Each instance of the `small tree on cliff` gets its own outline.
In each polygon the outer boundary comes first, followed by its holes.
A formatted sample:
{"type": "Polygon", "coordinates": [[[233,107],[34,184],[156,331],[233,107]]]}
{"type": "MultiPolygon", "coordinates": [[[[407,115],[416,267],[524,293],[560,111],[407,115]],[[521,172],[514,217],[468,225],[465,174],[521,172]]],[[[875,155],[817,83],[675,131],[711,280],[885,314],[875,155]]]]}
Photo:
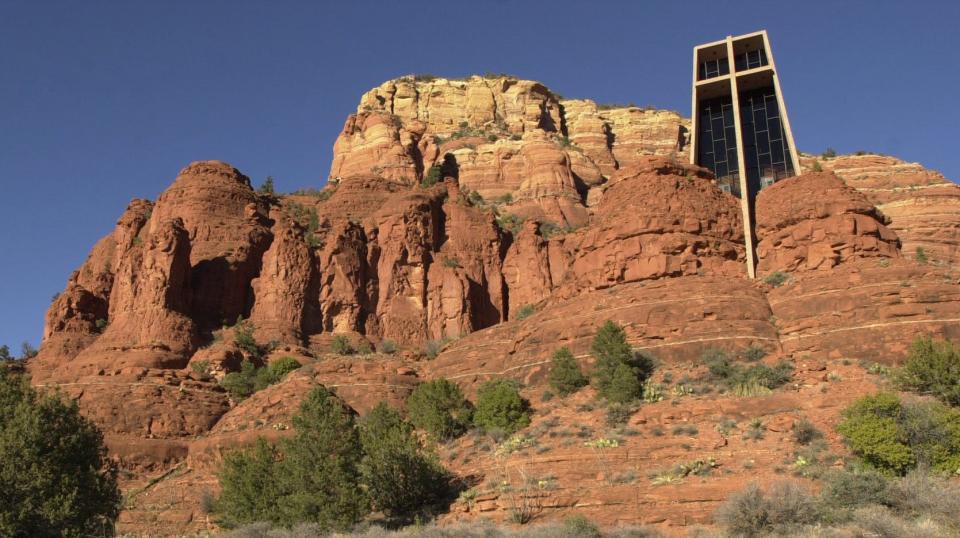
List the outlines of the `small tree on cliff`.
{"type": "Polygon", "coordinates": [[[235,453],[227,457],[219,475],[222,493],[216,504],[217,511],[222,515],[224,524],[229,526],[266,520],[286,527],[303,522],[315,522],[324,530],[348,530],[368,512],[368,503],[360,484],[359,464],[362,450],[352,414],[323,386],[315,389],[306,397],[293,421],[296,432],[294,437],[273,448],[261,440],[255,449],[235,453]]]}
{"type": "Polygon", "coordinates": [[[108,461],[101,433],[92,422],[80,415],[75,402],[65,403],[57,396],[38,394],[23,377],[12,374],[0,367],[0,488],[0,536],[63,537],[113,536],[113,527],[120,510],[121,495],[117,485],[115,467],[108,461]]]}
{"type": "Polygon", "coordinates": [[[479,389],[473,417],[474,424],[479,428],[489,431],[499,429],[507,433],[512,433],[528,426],[530,422],[530,416],[527,403],[520,396],[518,385],[515,381],[506,379],[496,379],[485,382],[479,389]]]}
{"type": "Polygon", "coordinates": [[[417,439],[412,425],[403,420],[400,413],[381,401],[359,424],[361,442],[364,454],[360,466],[362,479],[374,508],[384,511],[395,517],[409,515],[444,493],[447,475],[433,454],[423,451],[417,439]]]}
{"type": "Polygon", "coordinates": [[[419,384],[407,400],[407,409],[410,421],[418,428],[427,432],[437,439],[444,440],[455,438],[465,432],[472,418],[472,408],[457,385],[443,378],[439,378],[419,384]]]}
{"type": "Polygon", "coordinates": [[[551,363],[551,367],[549,375],[549,385],[562,396],[570,395],[589,383],[588,379],[583,374],[577,361],[571,352],[568,347],[562,347],[554,353],[551,363]]]}
{"type": "Polygon", "coordinates": [[[608,319],[600,328],[594,338],[591,348],[592,353],[597,360],[593,374],[593,384],[601,397],[616,403],[628,403],[641,397],[643,383],[653,371],[653,360],[649,356],[634,352],[627,342],[623,328],[608,319]]]}

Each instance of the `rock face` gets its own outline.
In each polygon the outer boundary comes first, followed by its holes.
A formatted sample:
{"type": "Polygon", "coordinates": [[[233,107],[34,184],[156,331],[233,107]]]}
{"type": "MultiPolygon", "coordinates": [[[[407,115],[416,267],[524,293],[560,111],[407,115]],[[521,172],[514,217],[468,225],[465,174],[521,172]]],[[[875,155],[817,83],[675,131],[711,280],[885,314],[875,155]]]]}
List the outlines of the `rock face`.
{"type": "Polygon", "coordinates": [[[923,250],[923,257],[932,262],[955,266],[960,262],[960,228],[956,216],[960,211],[960,186],[951,182],[935,171],[927,169],[916,163],[908,163],[893,157],[877,155],[849,155],[828,159],[805,158],[801,161],[805,168],[811,169],[817,161],[823,170],[833,171],[849,185],[857,189],[891,220],[889,227],[897,233],[903,243],[903,252],[911,257],[916,257],[918,248],[923,250]]]}
{"type": "Polygon", "coordinates": [[[599,107],[591,100],[560,100],[540,83],[503,76],[490,78],[474,77],[463,80],[405,78],[385,83],[363,95],[356,114],[350,116],[336,142],[330,177],[348,179],[373,175],[386,180],[409,184],[421,181],[432,167],[448,162],[447,172],[457,177],[462,188],[472,190],[489,200],[510,195],[510,213],[579,227],[586,222],[585,200],[589,189],[606,181],[618,169],[653,154],[685,161],[689,140],[687,122],[677,113],[631,107],[599,107]]]}
{"type": "MultiPolygon", "coordinates": [[[[217,492],[216,470],[224,453],[263,437],[285,437],[298,402],[317,383],[332,387],[346,403],[362,414],[382,400],[400,408],[417,383],[441,376],[455,380],[472,396],[481,382],[498,376],[518,379],[536,411],[533,427],[546,432],[561,420],[575,430],[552,431],[538,450],[497,459],[478,437],[441,448],[444,463],[459,474],[497,483],[524,469],[559,475],[560,487],[537,492],[545,519],[584,511],[601,524],[656,523],[673,532],[692,524],[706,524],[720,501],[758,475],[767,480],[791,449],[789,427],[804,415],[831,433],[844,404],[877,386],[851,358],[896,364],[917,335],[960,339],[960,287],[956,275],[959,190],[936,173],[883,156],[803,159],[810,172],[763,189],[756,201],[759,280],[747,279],[740,202],[717,187],[709,171],[687,164],[688,122],[676,113],[558,98],[540,83],[501,77],[450,80],[406,77],[368,91],[336,141],[328,186],[287,195],[257,193],[241,172],[221,161],[192,162],[155,201],[133,200],[110,235],[100,240],[49,307],[40,354],[26,364],[35,384],[63,389],[103,429],[111,452],[131,475],[123,485],[131,494],[120,528],[154,535],[214,529],[200,509],[204,495],[217,492]],[[630,344],[655,356],[667,402],[649,402],[630,420],[620,453],[586,452],[581,442],[563,443],[566,437],[607,438],[601,411],[590,411],[591,388],[562,401],[544,395],[551,354],[566,345],[588,370],[591,338],[607,319],[624,325],[630,344]],[[703,377],[700,355],[713,348],[740,354],[749,348],[796,367],[790,387],[759,398],[691,391],[690,385],[703,377]],[[216,382],[248,360],[258,365],[290,355],[305,366],[244,401],[236,402],[216,382]],[[663,487],[614,477],[689,461],[691,448],[731,470],[663,487]],[[716,431],[720,420],[745,422],[762,417],[769,437],[758,445],[716,431]],[[331,352],[334,337],[346,337],[364,353],[346,357],[331,352]],[[677,425],[702,429],[697,439],[660,436],[677,425]],[[731,467],[748,459],[760,465],[753,472],[731,467]]],[[[487,491],[469,505],[454,504],[445,519],[488,517],[501,521],[514,507],[507,496],[487,491]]],[[[832,433],[827,434],[833,450],[845,450],[832,433]]]]}
{"type": "Polygon", "coordinates": [[[760,192],[756,201],[756,221],[758,274],[762,275],[777,271],[829,269],[844,261],[859,257],[899,257],[899,238],[885,224],[886,218],[860,193],[830,173],[813,173],[783,180],[760,192]]]}

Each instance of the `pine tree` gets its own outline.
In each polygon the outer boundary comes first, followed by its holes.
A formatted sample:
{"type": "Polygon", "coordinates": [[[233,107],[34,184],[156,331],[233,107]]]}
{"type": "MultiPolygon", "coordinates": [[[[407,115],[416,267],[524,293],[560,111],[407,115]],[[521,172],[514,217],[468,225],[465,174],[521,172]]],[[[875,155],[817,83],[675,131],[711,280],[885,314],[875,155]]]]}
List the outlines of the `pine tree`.
{"type": "Polygon", "coordinates": [[[302,522],[317,522],[322,528],[341,531],[348,530],[367,513],[367,501],[360,487],[359,465],[362,452],[353,416],[334,395],[321,386],[312,391],[301,405],[298,415],[294,416],[293,424],[297,434],[282,445],[283,461],[279,471],[284,491],[279,501],[279,522],[287,526],[302,522]]]}
{"type": "Polygon", "coordinates": [[[399,413],[384,402],[380,402],[369,414],[360,421],[360,436],[364,454],[360,467],[362,479],[374,508],[384,511],[395,517],[411,514],[442,494],[447,480],[446,474],[434,455],[422,449],[411,425],[402,419],[399,413]]]}
{"type": "Polygon", "coordinates": [[[471,420],[472,410],[459,387],[455,384],[443,378],[439,378],[419,384],[407,400],[407,409],[410,420],[416,427],[430,433],[433,437],[443,440],[454,438],[465,432],[471,420]]]}
{"type": "Polygon", "coordinates": [[[484,430],[499,429],[507,433],[512,433],[529,425],[530,418],[526,402],[521,398],[516,381],[504,379],[498,379],[485,382],[479,389],[473,419],[476,426],[484,430]]]}
{"type": "Polygon", "coordinates": [[[64,403],[57,395],[39,395],[23,377],[9,373],[0,365],[0,489],[0,536],[63,537],[113,536],[114,523],[120,511],[121,497],[117,484],[115,467],[109,462],[101,433],[92,422],[80,415],[76,402],[64,403]]]}
{"type": "Polygon", "coordinates": [[[324,531],[349,529],[368,513],[368,502],[361,487],[359,465],[362,454],[358,432],[352,415],[331,392],[321,386],[308,393],[293,421],[296,432],[293,438],[283,441],[275,448],[260,440],[256,448],[228,456],[220,473],[221,496],[215,505],[226,526],[259,521],[267,521],[288,527],[303,522],[317,523],[324,531]]]}
{"type": "Polygon", "coordinates": [[[551,367],[549,375],[549,385],[562,396],[572,394],[588,384],[588,379],[584,376],[578,363],[571,352],[567,347],[562,347],[554,353],[551,363],[551,367]]]}
{"type": "Polygon", "coordinates": [[[596,361],[593,377],[593,383],[599,395],[612,402],[621,403],[628,403],[641,397],[643,383],[653,372],[653,359],[646,355],[634,352],[626,341],[626,335],[622,327],[608,320],[598,331],[594,338],[591,349],[596,361]]]}

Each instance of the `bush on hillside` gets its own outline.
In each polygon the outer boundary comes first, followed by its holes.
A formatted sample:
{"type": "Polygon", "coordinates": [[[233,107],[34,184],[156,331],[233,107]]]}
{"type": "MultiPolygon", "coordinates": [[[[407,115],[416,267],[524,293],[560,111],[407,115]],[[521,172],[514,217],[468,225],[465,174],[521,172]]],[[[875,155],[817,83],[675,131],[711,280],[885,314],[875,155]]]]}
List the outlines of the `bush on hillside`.
{"type": "Polygon", "coordinates": [[[960,412],[935,401],[923,401],[903,403],[894,393],[879,393],[857,400],[843,412],[843,420],[837,427],[854,453],[866,464],[884,473],[902,475],[919,465],[940,472],[955,473],[960,471],[960,412]]]}
{"type": "Polygon", "coordinates": [[[332,353],[339,355],[350,355],[356,352],[356,351],[348,336],[342,335],[335,335],[332,340],[330,349],[332,353]]]}
{"type": "Polygon", "coordinates": [[[789,278],[788,274],[778,271],[777,271],[770,274],[764,278],[764,282],[774,287],[778,287],[786,283],[789,278]]]}
{"type": "Polygon", "coordinates": [[[912,450],[901,439],[898,422],[902,409],[901,402],[896,395],[888,393],[881,393],[874,395],[866,396],[856,401],[843,412],[843,420],[836,428],[844,437],[851,450],[868,465],[881,471],[902,474],[915,465],[915,458],[912,450]]]}
{"type": "Polygon", "coordinates": [[[25,378],[8,372],[0,364],[0,501],[0,536],[112,536],[115,521],[121,508],[121,496],[117,485],[116,470],[109,461],[101,433],[91,421],[81,416],[75,402],[65,403],[55,395],[43,395],[36,392],[25,378]]]}
{"type": "Polygon", "coordinates": [[[360,466],[361,475],[373,507],[395,517],[409,515],[443,494],[448,477],[434,455],[424,451],[419,444],[412,425],[403,420],[399,413],[381,401],[359,424],[361,442],[364,454],[360,466]]]}
{"type": "Polygon", "coordinates": [[[612,402],[625,403],[639,399],[642,395],[643,382],[652,374],[654,367],[654,360],[649,356],[642,353],[635,353],[628,344],[623,328],[611,321],[607,321],[599,329],[592,342],[591,351],[596,360],[592,382],[600,396],[612,402]]]}
{"type": "Polygon", "coordinates": [[[514,320],[523,320],[527,318],[536,312],[536,307],[531,304],[526,304],[519,308],[514,316],[514,320]]]}
{"type": "Polygon", "coordinates": [[[421,182],[421,188],[428,188],[433,186],[437,184],[442,178],[442,167],[439,165],[434,165],[429,168],[427,174],[423,178],[421,182]]]}
{"type": "Polygon", "coordinates": [[[568,347],[562,347],[553,354],[549,376],[549,384],[556,392],[562,396],[566,396],[575,392],[590,382],[584,375],[578,363],[571,352],[568,347]]]}
{"type": "Polygon", "coordinates": [[[314,522],[323,530],[348,530],[368,512],[367,500],[361,487],[359,465],[362,452],[359,437],[352,414],[322,385],[307,395],[293,419],[296,432],[293,438],[282,441],[277,447],[272,447],[261,439],[253,450],[239,451],[227,456],[219,474],[221,494],[215,505],[224,525],[229,526],[260,521],[267,521],[288,527],[303,522],[314,522]]]}
{"type": "Polygon", "coordinates": [[[848,470],[834,471],[827,475],[820,497],[824,506],[837,513],[833,519],[844,520],[849,518],[849,512],[858,507],[875,504],[880,505],[887,505],[890,501],[887,478],[879,473],[871,469],[848,470]]]}
{"type": "Polygon", "coordinates": [[[418,428],[425,431],[435,438],[442,440],[452,439],[464,433],[471,421],[472,411],[470,404],[466,401],[460,388],[455,384],[443,378],[439,378],[419,384],[407,400],[407,411],[411,423],[418,428]]]}
{"type": "Polygon", "coordinates": [[[742,491],[731,496],[716,514],[716,519],[728,529],[732,534],[740,536],[756,536],[772,532],[778,535],[788,535],[791,528],[815,522],[819,516],[819,508],[815,498],[804,488],[795,482],[781,482],[773,485],[768,492],[762,491],[756,484],[752,484],[742,491]]]}
{"type": "Polygon", "coordinates": [[[524,428],[530,424],[530,418],[527,402],[523,400],[519,393],[518,385],[515,381],[504,379],[486,381],[479,389],[473,417],[474,425],[484,430],[499,429],[508,434],[524,428]]]}
{"type": "Polygon", "coordinates": [[[282,380],[288,373],[301,367],[300,363],[292,357],[284,356],[263,367],[258,367],[248,360],[242,361],[240,371],[227,373],[219,384],[237,400],[242,400],[263,389],[282,380]]]}
{"type": "Polygon", "coordinates": [[[896,372],[895,380],[900,388],[924,394],[930,394],[953,406],[960,406],[960,347],[950,342],[934,342],[930,337],[917,339],[912,345],[906,362],[902,368],[896,372]]]}
{"type": "Polygon", "coordinates": [[[708,378],[712,381],[719,383],[725,390],[736,391],[745,387],[757,386],[771,390],[777,388],[788,382],[791,378],[793,367],[790,362],[783,360],[778,361],[773,367],[761,363],[757,363],[746,366],[732,361],[726,352],[716,349],[709,349],[702,354],[701,360],[708,370],[708,378]]]}

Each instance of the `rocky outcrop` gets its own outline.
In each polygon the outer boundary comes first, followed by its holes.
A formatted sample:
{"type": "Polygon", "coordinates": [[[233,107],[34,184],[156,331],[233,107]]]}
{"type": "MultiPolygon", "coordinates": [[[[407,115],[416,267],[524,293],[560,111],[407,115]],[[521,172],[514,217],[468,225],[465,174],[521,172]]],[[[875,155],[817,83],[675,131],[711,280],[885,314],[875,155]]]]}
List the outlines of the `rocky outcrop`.
{"type": "Polygon", "coordinates": [[[312,251],[304,239],[305,229],[282,211],[276,210],[269,213],[275,225],[270,229],[273,237],[270,247],[264,254],[260,262],[259,276],[253,279],[250,286],[253,296],[253,306],[250,313],[250,320],[255,328],[255,334],[263,341],[274,339],[284,342],[298,344],[303,342],[306,333],[308,309],[307,305],[309,292],[317,292],[312,285],[316,280],[316,266],[312,251]]]}
{"type": "Polygon", "coordinates": [[[219,161],[203,161],[193,163],[182,170],[173,183],[158,199],[150,223],[151,234],[168,219],[180,218],[189,237],[192,292],[190,307],[194,318],[201,328],[207,330],[218,328],[226,322],[231,323],[241,316],[248,317],[250,302],[248,292],[250,283],[258,274],[261,257],[270,245],[271,236],[265,217],[267,213],[266,206],[251,189],[249,179],[230,165],[219,161]]]}
{"type": "Polygon", "coordinates": [[[803,166],[809,170],[817,163],[824,170],[832,171],[847,183],[861,192],[890,219],[889,226],[902,240],[904,254],[914,258],[918,256],[918,248],[921,260],[955,266],[960,262],[960,223],[956,217],[960,212],[960,187],[936,171],[927,169],[916,163],[908,163],[894,157],[868,154],[864,155],[847,155],[828,159],[807,157],[802,160],[803,166]]]}
{"type": "Polygon", "coordinates": [[[709,172],[684,165],[675,165],[664,159],[651,159],[617,171],[604,192],[589,228],[578,232],[564,244],[574,252],[561,296],[570,297],[588,289],[604,288],[623,283],[661,278],[702,274],[742,275],[744,254],[742,246],[743,230],[738,203],[734,197],[719,190],[709,179],[709,172]]]}
{"type": "Polygon", "coordinates": [[[780,341],[785,352],[798,356],[863,359],[888,364],[896,364],[904,359],[910,344],[919,336],[932,335],[957,341],[960,337],[960,287],[948,270],[922,266],[908,260],[893,260],[882,258],[856,260],[825,271],[794,273],[787,283],[769,292],[769,300],[780,334],[780,341]]]}
{"type": "Polygon", "coordinates": [[[862,257],[899,257],[899,238],[885,224],[887,219],[864,196],[831,173],[821,172],[802,175],[783,180],[761,191],[756,200],[756,225],[758,268],[759,275],[782,271],[829,269],[847,260],[862,257]]]}
{"type": "Polygon", "coordinates": [[[545,382],[551,355],[562,346],[569,347],[575,356],[588,363],[591,341],[598,327],[610,319],[624,326],[630,343],[634,348],[648,351],[662,361],[679,363],[696,361],[704,350],[712,348],[740,350],[754,344],[772,350],[780,348],[776,330],[771,322],[771,310],[761,290],[746,279],[711,276],[689,276],[618,285],[609,289],[585,292],[569,300],[548,305],[524,320],[505,323],[460,339],[424,367],[424,376],[428,378],[443,376],[473,389],[485,380],[498,377],[510,377],[531,385],[539,385],[545,382]]]}
{"type": "MultiPolygon", "coordinates": [[[[535,409],[534,429],[565,420],[572,429],[541,436],[537,450],[503,457],[472,436],[440,447],[444,463],[460,475],[499,483],[510,465],[561,475],[559,488],[539,491],[544,518],[561,517],[576,510],[606,524],[655,523],[677,528],[700,522],[749,477],[772,478],[784,455],[795,450],[789,428],[807,414],[823,428],[835,452],[846,450],[832,432],[844,404],[877,386],[852,358],[896,364],[916,335],[960,339],[960,294],[950,262],[956,258],[957,188],[933,172],[877,155],[821,160],[822,171],[787,179],[761,191],[756,201],[759,273],[782,273],[784,282],[747,279],[740,201],[719,189],[709,171],[687,164],[688,122],[676,113],[560,99],[541,84],[502,76],[453,80],[409,77],[385,83],[366,94],[338,137],[328,185],[287,195],[256,193],[244,175],[223,161],[200,161],[185,167],[155,203],[134,199],[112,233],[100,240],[49,308],[40,355],[26,363],[35,384],[58,387],[104,430],[110,451],[132,475],[123,483],[130,494],[121,527],[159,534],[211,529],[199,509],[202,497],[216,492],[215,471],[224,454],[264,436],[273,440],[290,434],[290,419],[303,395],[322,383],[361,414],[382,400],[400,408],[418,382],[442,376],[461,384],[472,397],[480,382],[497,377],[517,378],[535,409]],[[604,410],[593,410],[591,388],[562,400],[545,394],[550,356],[567,345],[589,373],[591,338],[607,319],[624,325],[630,345],[657,357],[657,377],[667,401],[647,403],[621,430],[601,431],[604,410]],[[746,398],[700,386],[703,351],[718,348],[737,353],[750,347],[767,351],[765,361],[788,360],[796,367],[790,384],[771,395],[746,398]],[[234,401],[216,382],[248,360],[266,364],[287,355],[305,366],[242,402],[234,401]],[[677,484],[626,483],[613,475],[684,462],[691,450],[737,468],[677,484]],[[715,425],[731,416],[745,424],[762,417],[767,437],[760,443],[721,433],[715,425]],[[606,438],[616,434],[624,451],[590,451],[568,437],[606,438]],[[332,353],[334,338],[345,336],[359,349],[375,345],[382,351],[343,356],[332,353]],[[700,437],[662,436],[663,428],[699,426],[700,437]],[[260,350],[238,339],[237,318],[252,329],[260,350]],[[755,471],[740,473],[740,461],[760,462],[755,471]],[[914,261],[916,246],[925,250],[928,264],[914,261]],[[423,348],[443,349],[433,361],[423,348]]],[[[494,490],[453,506],[447,519],[506,516],[511,500],[494,490]]]]}
{"type": "Polygon", "coordinates": [[[349,118],[336,142],[330,179],[372,176],[409,185],[424,178],[431,167],[444,163],[463,188],[477,192],[486,200],[510,197],[509,211],[520,216],[552,221],[561,225],[582,226],[586,221],[586,191],[606,181],[617,169],[653,155],[685,159],[689,140],[686,121],[678,113],[634,107],[598,107],[592,100],[560,100],[540,83],[501,76],[488,78],[476,77],[460,80],[407,77],[387,82],[364,95],[356,113],[349,118]]]}

